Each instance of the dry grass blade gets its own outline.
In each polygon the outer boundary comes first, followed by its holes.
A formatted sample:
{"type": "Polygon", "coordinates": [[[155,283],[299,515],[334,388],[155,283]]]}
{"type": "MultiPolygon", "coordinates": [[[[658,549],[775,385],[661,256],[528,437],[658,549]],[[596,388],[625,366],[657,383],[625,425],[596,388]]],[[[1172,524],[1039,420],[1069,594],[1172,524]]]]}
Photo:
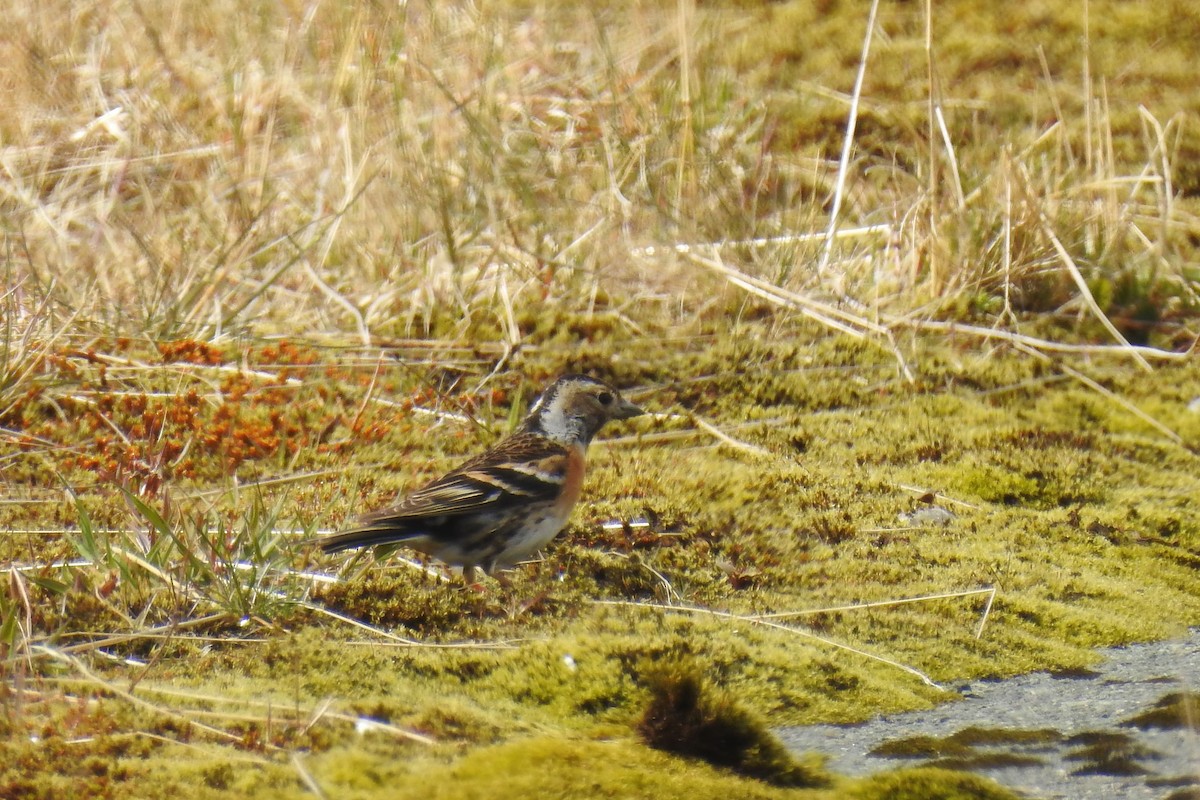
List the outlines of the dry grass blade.
{"type": "MultiPolygon", "coordinates": [[[[235,621],[235,616],[225,613],[216,613],[201,617],[176,623],[174,622],[125,634],[109,635],[87,642],[54,648],[55,653],[72,655],[146,639],[171,638],[172,634],[210,625],[219,625],[235,621]]],[[[82,631],[75,635],[85,635],[82,631]]]]}
{"type": "Polygon", "coordinates": [[[846,176],[853,147],[859,104],[866,72],[871,42],[874,36],[876,17],[879,5],[878,0],[872,0],[870,8],[851,100],[851,104],[835,184],[828,228],[817,270],[819,275],[825,275],[829,265],[838,224],[845,186],[846,176]]]}
{"type": "Polygon", "coordinates": [[[244,753],[230,752],[228,748],[198,744],[193,742],[174,739],[149,731],[135,731],[128,734],[111,734],[115,736],[123,736],[140,737],[183,748],[208,759],[216,759],[236,763],[244,763],[262,765],[270,763],[268,759],[244,753]]]}
{"type": "MultiPolygon", "coordinates": [[[[303,381],[298,378],[290,376],[282,376],[277,372],[249,368],[246,364],[230,363],[202,364],[179,361],[173,362],[168,365],[151,363],[141,359],[98,352],[94,348],[84,352],[71,352],[70,355],[89,361],[94,361],[107,365],[106,375],[119,375],[121,370],[128,370],[130,374],[151,377],[161,376],[165,370],[171,373],[193,376],[201,380],[206,373],[216,373],[256,379],[272,385],[303,386],[303,381]]],[[[215,397],[222,396],[216,392],[215,397]]],[[[179,394],[175,392],[168,396],[179,394]]]]}
{"type": "Polygon", "coordinates": [[[379,638],[385,640],[382,644],[397,646],[436,649],[508,649],[514,645],[507,642],[494,643],[488,642],[453,642],[449,643],[433,642],[423,642],[398,635],[329,609],[318,604],[305,601],[297,601],[297,605],[356,628],[366,631],[379,638]]]}
{"type": "Polygon", "coordinates": [[[1150,347],[1130,345],[1097,345],[1066,343],[995,328],[978,326],[952,321],[895,317],[888,319],[888,326],[894,328],[905,328],[942,333],[949,335],[962,334],[984,339],[1002,340],[1016,346],[1026,346],[1031,352],[1036,351],[1058,352],[1098,356],[1134,357],[1140,361],[1151,358],[1166,361],[1187,360],[1195,348],[1195,343],[1189,351],[1176,352],[1150,347]]]}
{"type": "Polygon", "coordinates": [[[1055,368],[1104,397],[1114,402],[1164,435],[1175,444],[1182,446],[1184,442],[1180,435],[1127,400],[1088,376],[1064,364],[1053,362],[1048,356],[1022,344],[1016,344],[1018,348],[1039,359],[1052,364],[1055,368]]]}
{"type": "Polygon", "coordinates": [[[1152,371],[1151,367],[1143,355],[1128,342],[1099,306],[1074,260],[1054,232],[1048,220],[1043,213],[1041,221],[1043,232],[1052,244],[1056,253],[1073,280],[1084,302],[1093,315],[1133,358],[1145,371],[1152,371]]]}
{"type": "Polygon", "coordinates": [[[770,613],[752,616],[758,619],[775,619],[835,612],[859,610],[868,608],[887,607],[926,602],[935,600],[986,595],[987,599],[974,632],[975,639],[981,638],[983,630],[996,598],[998,587],[991,586],[985,588],[952,592],[937,593],[893,600],[877,601],[798,611],[770,613]]]}
{"type": "Polygon", "coordinates": [[[725,276],[727,280],[772,302],[792,308],[818,322],[861,339],[866,332],[884,335],[887,329],[862,316],[848,312],[831,305],[786,289],[781,286],[754,277],[713,258],[707,258],[695,253],[687,253],[688,259],[725,276]]]}
{"type": "Polygon", "coordinates": [[[348,625],[369,632],[373,635],[391,642],[414,647],[425,646],[421,642],[394,634],[379,628],[375,627],[349,616],[338,613],[316,603],[304,601],[298,603],[299,606],[348,625]]]}
{"type": "Polygon", "coordinates": [[[1182,446],[1184,442],[1183,438],[1176,432],[1142,410],[1127,399],[1122,397],[1093,379],[1065,364],[1058,364],[1057,368],[1094,391],[1111,400],[1161,433],[1174,443],[1182,446]]]}
{"type": "Polygon", "coordinates": [[[896,484],[897,488],[913,493],[920,496],[932,495],[933,499],[950,503],[976,511],[981,510],[980,506],[933,491],[927,488],[900,483],[896,484]]]}
{"type": "MultiPolygon", "coordinates": [[[[257,708],[274,714],[289,713],[291,718],[306,720],[303,730],[308,731],[322,719],[332,719],[358,726],[364,721],[365,717],[332,710],[334,698],[323,698],[311,712],[303,712],[298,709],[286,713],[282,704],[272,700],[259,700],[229,697],[182,690],[150,684],[143,684],[138,687],[141,691],[169,697],[219,705],[233,704],[240,708],[257,708]]],[[[376,720],[367,720],[372,730],[377,730],[402,739],[426,745],[433,745],[437,743],[433,738],[392,724],[376,720]]],[[[225,718],[229,718],[241,712],[207,712],[225,718]]],[[[256,720],[265,720],[262,716],[250,718],[256,720]]]]}
{"type": "Polygon", "coordinates": [[[916,379],[906,360],[898,348],[890,330],[864,316],[851,313],[754,277],[726,265],[715,259],[704,258],[696,254],[688,253],[689,259],[724,275],[729,282],[775,304],[791,308],[819,323],[857,338],[866,338],[866,333],[874,333],[887,342],[884,346],[896,360],[906,380],[911,383],[916,379]]]}
{"type": "Polygon", "coordinates": [[[992,610],[999,586],[992,586],[986,603],[974,632],[975,639],[982,638],[983,631],[992,610]]]}
{"type": "MultiPolygon", "coordinates": [[[[703,435],[712,435],[707,432],[693,427],[691,428],[621,436],[597,440],[590,446],[594,448],[619,447],[649,444],[659,444],[694,438],[703,435]]],[[[759,420],[733,423],[725,425],[721,428],[726,433],[735,430],[780,424],[783,420],[775,416],[759,420]]],[[[685,414],[663,413],[655,413],[647,415],[654,419],[687,421],[691,418],[685,414]]]]}
{"type": "Polygon", "coordinates": [[[957,157],[950,133],[946,126],[945,115],[941,104],[936,104],[935,109],[935,116],[939,132],[945,147],[955,191],[956,206],[960,211],[965,209],[966,204],[957,157]]]}
{"type": "MultiPolygon", "coordinates": [[[[240,744],[244,739],[240,736],[200,722],[174,710],[156,705],[120,688],[96,675],[78,658],[51,647],[37,645],[31,648],[33,652],[38,653],[65,664],[70,667],[89,683],[110,694],[138,707],[175,720],[202,733],[226,741],[240,744]]],[[[271,750],[278,750],[273,746],[264,742],[263,746],[271,750]]]]}
{"type": "MultiPolygon", "coordinates": [[[[729,248],[747,248],[760,249],[778,246],[817,242],[823,242],[827,236],[827,232],[800,232],[743,239],[731,239],[693,243],[678,243],[664,247],[652,245],[633,248],[629,252],[634,256],[652,258],[663,252],[673,252],[681,255],[710,253],[729,248]]],[[[877,224],[837,229],[834,235],[835,240],[841,240],[868,236],[890,238],[896,232],[891,224],[881,223],[877,224]]]]}
{"type": "Polygon", "coordinates": [[[890,600],[876,601],[802,610],[749,615],[750,618],[765,620],[779,619],[836,612],[859,610],[870,608],[889,607],[933,601],[934,600],[975,596],[985,594],[993,597],[995,593],[995,587],[986,587],[980,589],[937,593],[890,600]]]}
{"type": "Polygon", "coordinates": [[[715,438],[722,443],[738,451],[761,457],[770,457],[774,454],[765,448],[735,438],[726,433],[712,423],[692,413],[689,418],[692,423],[715,438]]]}
{"type": "Polygon", "coordinates": [[[772,622],[768,619],[762,618],[755,615],[741,615],[699,607],[627,601],[603,600],[594,600],[594,604],[604,606],[614,606],[707,616],[759,625],[816,641],[828,646],[843,650],[898,669],[916,677],[925,684],[940,691],[948,691],[923,672],[907,664],[804,630],[772,622]]]}
{"type": "Polygon", "coordinates": [[[321,800],[324,800],[327,796],[310,772],[304,764],[302,754],[298,752],[292,752],[290,760],[292,765],[295,769],[299,776],[301,781],[309,791],[321,800]]]}

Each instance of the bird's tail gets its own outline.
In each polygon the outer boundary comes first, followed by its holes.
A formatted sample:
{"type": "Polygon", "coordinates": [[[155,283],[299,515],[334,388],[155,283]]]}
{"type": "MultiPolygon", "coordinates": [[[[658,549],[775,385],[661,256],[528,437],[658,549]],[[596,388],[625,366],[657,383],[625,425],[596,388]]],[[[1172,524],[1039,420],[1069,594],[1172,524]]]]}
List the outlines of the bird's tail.
{"type": "Polygon", "coordinates": [[[360,527],[324,537],[317,541],[325,554],[330,554],[357,548],[401,543],[420,537],[422,533],[393,525],[375,524],[360,527]]]}

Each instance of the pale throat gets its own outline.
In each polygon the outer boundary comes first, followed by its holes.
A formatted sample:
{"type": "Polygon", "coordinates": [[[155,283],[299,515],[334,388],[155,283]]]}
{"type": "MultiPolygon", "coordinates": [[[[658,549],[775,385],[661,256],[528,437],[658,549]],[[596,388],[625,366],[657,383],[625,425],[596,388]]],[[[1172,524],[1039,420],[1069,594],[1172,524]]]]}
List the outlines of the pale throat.
{"type": "Polygon", "coordinates": [[[570,444],[581,443],[586,446],[595,434],[595,427],[586,416],[568,413],[562,398],[557,396],[550,399],[549,403],[537,409],[536,420],[541,433],[547,437],[562,444],[570,444]]]}

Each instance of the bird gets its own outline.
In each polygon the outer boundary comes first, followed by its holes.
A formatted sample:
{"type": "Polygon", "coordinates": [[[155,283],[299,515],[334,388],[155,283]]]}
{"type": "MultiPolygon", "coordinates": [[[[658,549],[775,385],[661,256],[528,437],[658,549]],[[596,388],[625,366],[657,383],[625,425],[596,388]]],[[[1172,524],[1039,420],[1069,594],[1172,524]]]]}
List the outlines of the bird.
{"type": "Polygon", "coordinates": [[[319,543],[325,554],[372,546],[399,544],[431,556],[448,565],[461,567],[468,582],[478,567],[490,576],[512,567],[549,543],[565,526],[581,494],[588,445],[605,423],[641,416],[646,411],[627,400],[609,383],[587,375],[569,374],[558,378],[545,389],[514,432],[481,454],[398,500],[396,504],[361,516],[350,529],[324,537],[319,543]]]}

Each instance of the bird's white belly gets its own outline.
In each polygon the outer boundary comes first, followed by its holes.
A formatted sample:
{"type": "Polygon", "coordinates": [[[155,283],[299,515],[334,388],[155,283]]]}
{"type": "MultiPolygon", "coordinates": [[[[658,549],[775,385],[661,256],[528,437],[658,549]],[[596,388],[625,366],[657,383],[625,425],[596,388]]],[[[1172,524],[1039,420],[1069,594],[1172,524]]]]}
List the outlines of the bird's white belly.
{"type": "Polygon", "coordinates": [[[532,517],[513,537],[505,548],[504,552],[497,560],[497,565],[501,567],[511,566],[546,546],[565,527],[570,511],[563,515],[555,507],[550,507],[532,517]]]}

